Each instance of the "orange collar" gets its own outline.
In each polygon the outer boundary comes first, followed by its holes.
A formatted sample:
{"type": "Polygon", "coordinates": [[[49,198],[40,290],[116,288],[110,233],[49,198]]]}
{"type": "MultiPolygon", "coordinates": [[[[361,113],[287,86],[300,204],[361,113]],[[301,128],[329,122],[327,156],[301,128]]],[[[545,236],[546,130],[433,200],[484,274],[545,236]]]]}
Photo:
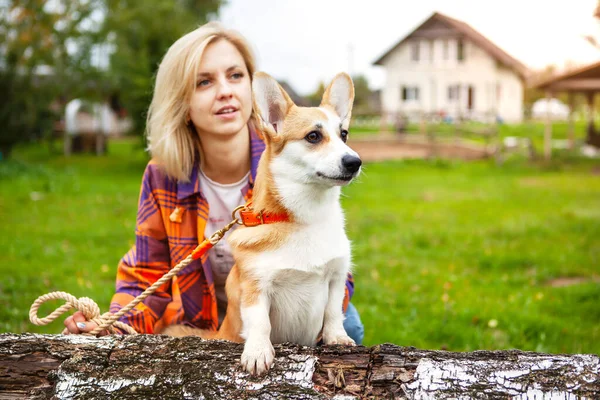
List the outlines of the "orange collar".
{"type": "MultiPolygon", "coordinates": [[[[261,211],[257,213],[250,207],[252,203],[249,203],[244,206],[239,207],[239,218],[241,224],[245,226],[250,227],[256,226],[264,224],[270,224],[280,222],[289,222],[291,217],[286,213],[281,213],[277,214],[273,213],[265,213],[261,211]]],[[[234,219],[235,217],[235,213],[238,209],[234,210],[234,219]]]]}

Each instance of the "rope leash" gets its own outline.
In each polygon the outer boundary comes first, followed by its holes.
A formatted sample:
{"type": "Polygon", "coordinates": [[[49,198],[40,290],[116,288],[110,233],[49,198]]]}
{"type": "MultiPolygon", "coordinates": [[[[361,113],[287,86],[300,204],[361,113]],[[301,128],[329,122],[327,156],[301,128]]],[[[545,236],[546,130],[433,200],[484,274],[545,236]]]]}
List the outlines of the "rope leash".
{"type": "MultiPolygon", "coordinates": [[[[70,309],[74,308],[82,312],[88,321],[94,322],[99,325],[104,323],[111,314],[110,311],[100,316],[100,310],[98,306],[92,299],[85,297],[77,298],[68,293],[60,291],[56,291],[41,296],[31,305],[29,316],[32,323],[39,326],[48,324],[52,322],[61,315],[70,309]],[[41,319],[37,317],[37,312],[39,308],[44,302],[52,300],[61,300],[65,300],[66,304],[58,308],[46,317],[41,319]]],[[[119,321],[115,321],[113,325],[131,334],[137,334],[137,332],[130,326],[119,321]]],[[[114,329],[111,325],[108,329],[110,333],[115,333],[114,329]]]]}
{"type": "Polygon", "coordinates": [[[136,334],[138,333],[130,326],[117,320],[120,318],[153,293],[160,287],[193,261],[200,258],[211,248],[218,243],[231,228],[237,224],[242,224],[239,219],[235,216],[237,212],[246,208],[248,206],[240,206],[235,209],[232,214],[233,220],[220,230],[216,232],[208,239],[206,239],[195,248],[193,252],[152,285],[139,295],[126,306],[114,314],[108,312],[101,315],[99,307],[91,298],[83,297],[78,299],[70,294],[65,292],[58,291],[49,293],[38,297],[32,305],[29,313],[30,321],[35,325],[41,326],[51,323],[68,310],[74,308],[82,312],[87,320],[94,322],[98,325],[89,335],[97,335],[104,330],[108,330],[111,333],[115,333],[113,325],[125,331],[130,334],[136,334]],[[66,300],[66,304],[58,308],[45,318],[38,318],[37,313],[40,307],[44,302],[58,299],[66,300]]]}

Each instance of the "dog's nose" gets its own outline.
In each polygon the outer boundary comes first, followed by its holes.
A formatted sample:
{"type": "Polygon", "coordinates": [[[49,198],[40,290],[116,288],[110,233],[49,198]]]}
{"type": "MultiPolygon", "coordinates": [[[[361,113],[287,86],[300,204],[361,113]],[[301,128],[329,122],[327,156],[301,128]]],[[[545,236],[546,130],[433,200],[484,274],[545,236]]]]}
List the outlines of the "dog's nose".
{"type": "Polygon", "coordinates": [[[348,155],[343,156],[342,161],[342,165],[345,170],[351,173],[353,173],[357,172],[362,164],[362,162],[360,158],[356,156],[346,154],[348,155]]]}

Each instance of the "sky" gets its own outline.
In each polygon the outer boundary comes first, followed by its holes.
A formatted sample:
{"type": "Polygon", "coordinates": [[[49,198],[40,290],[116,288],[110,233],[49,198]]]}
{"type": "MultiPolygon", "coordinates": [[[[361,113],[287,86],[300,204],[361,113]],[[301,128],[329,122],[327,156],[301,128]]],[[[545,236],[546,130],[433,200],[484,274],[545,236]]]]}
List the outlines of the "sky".
{"type": "Polygon", "coordinates": [[[222,8],[218,19],[230,28],[236,29],[246,37],[251,44],[257,57],[259,70],[265,71],[277,79],[287,81],[299,94],[304,95],[314,92],[320,81],[329,82],[335,74],[341,71],[366,75],[373,89],[381,88],[385,80],[385,71],[372,63],[436,11],[466,22],[511,55],[533,69],[540,69],[552,63],[562,69],[567,63],[583,64],[600,60],[600,51],[583,40],[583,35],[592,35],[600,41],[600,22],[592,17],[598,0],[410,0],[228,0],[228,4],[222,8]]]}

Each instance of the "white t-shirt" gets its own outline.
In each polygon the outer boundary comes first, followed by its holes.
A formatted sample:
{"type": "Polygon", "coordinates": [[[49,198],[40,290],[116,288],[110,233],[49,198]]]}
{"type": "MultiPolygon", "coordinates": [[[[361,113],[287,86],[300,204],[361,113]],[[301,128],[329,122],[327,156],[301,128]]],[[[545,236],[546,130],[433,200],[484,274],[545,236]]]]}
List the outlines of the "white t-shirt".
{"type": "MultiPolygon", "coordinates": [[[[200,170],[199,178],[202,192],[206,199],[209,206],[209,212],[205,232],[205,236],[210,237],[213,233],[222,228],[232,220],[232,211],[239,206],[245,204],[245,200],[241,190],[247,185],[250,171],[240,181],[230,184],[221,184],[213,181],[206,176],[202,170],[200,170]]],[[[234,260],[227,239],[234,228],[226,233],[224,237],[212,248],[208,252],[208,257],[212,270],[218,306],[219,319],[221,323],[226,311],[227,303],[227,299],[225,291],[225,283],[228,275],[234,264],[234,260]]]]}

